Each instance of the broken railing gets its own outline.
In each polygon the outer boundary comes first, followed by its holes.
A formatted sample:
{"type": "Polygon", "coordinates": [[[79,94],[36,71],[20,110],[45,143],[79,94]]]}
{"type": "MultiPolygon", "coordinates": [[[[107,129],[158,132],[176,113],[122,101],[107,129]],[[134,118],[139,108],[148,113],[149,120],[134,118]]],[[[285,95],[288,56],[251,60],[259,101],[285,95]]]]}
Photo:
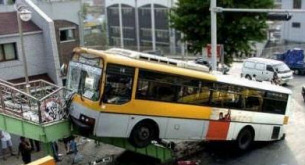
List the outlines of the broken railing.
{"type": "Polygon", "coordinates": [[[43,80],[37,80],[29,82],[29,90],[26,90],[26,83],[14,84],[0,79],[0,113],[4,113],[10,115],[37,123],[41,124],[44,123],[49,123],[61,120],[67,118],[66,105],[65,97],[67,90],[64,88],[48,82],[43,80]]]}

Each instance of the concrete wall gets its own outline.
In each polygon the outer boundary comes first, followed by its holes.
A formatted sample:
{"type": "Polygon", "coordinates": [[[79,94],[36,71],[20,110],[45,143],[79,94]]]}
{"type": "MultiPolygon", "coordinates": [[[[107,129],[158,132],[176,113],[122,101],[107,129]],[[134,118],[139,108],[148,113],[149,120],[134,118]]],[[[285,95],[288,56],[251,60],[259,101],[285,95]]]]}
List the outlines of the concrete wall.
{"type": "Polygon", "coordinates": [[[15,11],[14,6],[12,5],[0,5],[0,12],[10,12],[15,11]]]}
{"type": "MultiPolygon", "coordinates": [[[[304,34],[305,28],[305,24],[304,13],[291,13],[292,15],[292,17],[290,21],[283,21],[282,32],[282,39],[287,41],[300,42],[305,42],[305,32],[304,34]],[[301,24],[300,28],[293,28],[292,25],[293,22],[298,22],[301,24]]],[[[283,0],[282,3],[282,9],[293,9],[293,0],[283,0]]],[[[302,8],[304,11],[305,7],[305,0],[302,0],[302,8]]]]}
{"type": "MultiPolygon", "coordinates": [[[[144,5],[151,4],[151,3],[156,4],[162,5],[167,7],[171,7],[178,1],[176,0],[137,0],[137,6],[140,7],[144,5]]],[[[133,0],[105,0],[105,3],[106,7],[111,6],[111,5],[120,3],[132,6],[134,7],[135,5],[135,1],[133,0]]]]}
{"type": "MultiPolygon", "coordinates": [[[[79,13],[81,9],[81,2],[80,0],[66,1],[61,1],[55,2],[57,1],[52,2],[32,0],[33,3],[37,6],[48,16],[52,19],[55,20],[61,19],[69,21],[75,23],[79,25],[80,21],[79,17],[79,13]]],[[[14,6],[12,5],[0,5],[0,12],[8,12],[15,11],[14,6]]],[[[15,0],[18,1],[18,2],[23,0],[15,0]]]]}
{"type": "Polygon", "coordinates": [[[59,76],[60,74],[60,68],[58,52],[56,40],[55,29],[54,23],[52,19],[50,18],[41,10],[30,0],[25,0],[25,1],[29,7],[30,7],[33,14],[32,15],[32,19],[31,19],[39,28],[43,30],[43,37],[44,51],[46,63],[45,64],[47,68],[47,72],[51,79],[57,84],[61,86],[62,82],[59,76]]]}
{"type": "Polygon", "coordinates": [[[34,3],[47,15],[52,19],[54,20],[58,20],[61,19],[69,21],[75,23],[79,25],[80,21],[79,16],[79,12],[81,9],[81,2],[80,0],[68,1],[61,1],[55,2],[57,1],[49,2],[44,2],[33,0],[34,3]]]}
{"type": "MultiPolygon", "coordinates": [[[[34,34],[25,34],[24,37],[25,54],[27,59],[28,72],[29,76],[47,73],[46,63],[45,58],[43,37],[41,32],[34,34]]],[[[0,78],[3,79],[7,80],[20,78],[24,77],[24,69],[22,55],[20,39],[18,34],[14,34],[16,35],[6,36],[1,36],[0,39],[0,44],[7,43],[16,43],[17,54],[18,58],[17,60],[4,62],[0,62],[0,69],[1,71],[0,78]]]]}

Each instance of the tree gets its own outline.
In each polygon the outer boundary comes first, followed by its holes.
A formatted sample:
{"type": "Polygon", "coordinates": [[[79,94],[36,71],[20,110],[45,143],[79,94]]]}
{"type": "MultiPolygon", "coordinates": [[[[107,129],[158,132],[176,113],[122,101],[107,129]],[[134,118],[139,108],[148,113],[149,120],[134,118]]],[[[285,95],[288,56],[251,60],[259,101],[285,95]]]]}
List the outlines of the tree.
{"type": "MultiPolygon", "coordinates": [[[[234,54],[250,54],[253,50],[253,42],[265,40],[267,34],[266,13],[249,13],[227,12],[217,13],[217,42],[224,45],[225,63],[231,63],[234,54]]],[[[194,53],[198,53],[201,52],[202,48],[211,42],[211,28],[210,24],[211,20],[210,13],[210,0],[178,0],[176,7],[171,10],[170,15],[170,23],[171,27],[176,29],[184,34],[182,40],[189,42],[189,50],[194,53]]],[[[274,4],[273,0],[218,0],[216,5],[226,8],[272,8],[274,4]]]]}

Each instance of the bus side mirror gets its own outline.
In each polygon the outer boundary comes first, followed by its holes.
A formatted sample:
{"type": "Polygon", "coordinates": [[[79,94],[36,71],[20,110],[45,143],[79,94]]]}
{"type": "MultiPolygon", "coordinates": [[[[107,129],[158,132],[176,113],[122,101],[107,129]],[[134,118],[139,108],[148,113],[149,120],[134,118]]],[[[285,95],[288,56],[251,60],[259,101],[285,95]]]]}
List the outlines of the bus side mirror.
{"type": "Polygon", "coordinates": [[[61,76],[65,76],[67,72],[67,64],[63,63],[65,64],[62,64],[61,68],[60,66],[61,76]]]}

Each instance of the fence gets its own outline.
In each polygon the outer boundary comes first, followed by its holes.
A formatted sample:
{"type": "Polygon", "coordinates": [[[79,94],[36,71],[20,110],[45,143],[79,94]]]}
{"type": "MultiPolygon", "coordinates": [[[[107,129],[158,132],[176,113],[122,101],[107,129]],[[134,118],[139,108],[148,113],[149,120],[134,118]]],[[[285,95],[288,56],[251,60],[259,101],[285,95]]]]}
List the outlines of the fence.
{"type": "Polygon", "coordinates": [[[30,87],[29,89],[29,93],[26,92],[26,83],[13,84],[3,80],[0,80],[0,113],[4,113],[8,115],[12,115],[19,118],[40,124],[49,123],[61,120],[67,118],[66,105],[66,100],[64,99],[67,91],[66,89],[55,85],[46,81],[42,80],[38,80],[29,82],[30,87]]]}

